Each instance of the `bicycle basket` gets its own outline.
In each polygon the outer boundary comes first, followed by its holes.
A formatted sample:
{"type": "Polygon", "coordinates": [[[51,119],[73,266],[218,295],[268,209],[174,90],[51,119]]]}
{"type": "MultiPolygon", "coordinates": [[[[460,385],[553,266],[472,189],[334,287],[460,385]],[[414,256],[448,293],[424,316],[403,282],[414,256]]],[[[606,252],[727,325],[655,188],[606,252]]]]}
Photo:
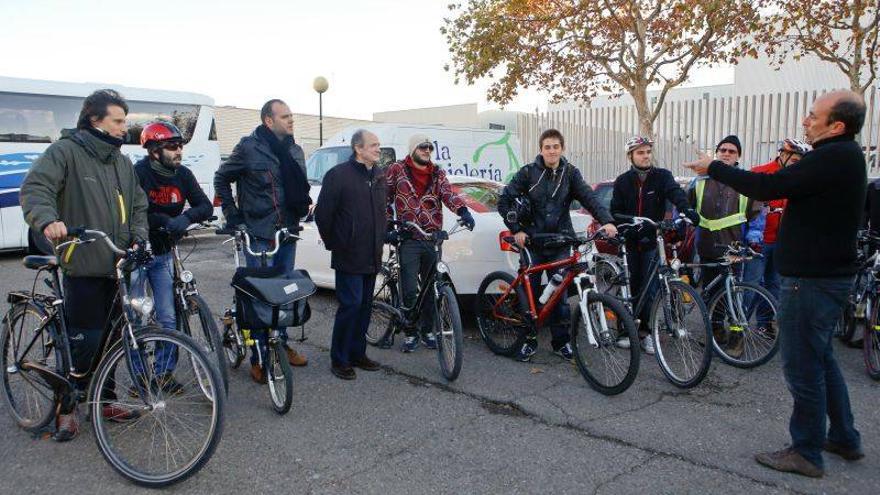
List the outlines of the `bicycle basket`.
{"type": "Polygon", "coordinates": [[[287,276],[284,267],[258,267],[254,268],[238,267],[231,284],[236,291],[237,301],[237,312],[240,327],[251,329],[265,329],[305,325],[311,314],[308,298],[317,291],[308,273],[302,270],[295,270],[292,276],[287,276]]]}

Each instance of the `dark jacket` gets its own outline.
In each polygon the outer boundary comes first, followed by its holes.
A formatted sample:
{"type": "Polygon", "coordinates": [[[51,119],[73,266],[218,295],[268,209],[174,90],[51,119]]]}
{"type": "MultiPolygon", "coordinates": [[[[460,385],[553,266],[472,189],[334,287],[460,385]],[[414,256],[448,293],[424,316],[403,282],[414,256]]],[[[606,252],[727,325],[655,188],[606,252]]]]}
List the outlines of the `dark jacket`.
{"type": "Polygon", "coordinates": [[[880,179],[868,183],[863,224],[864,227],[869,229],[876,234],[880,231],[880,186],[880,179]]]}
{"type": "Polygon", "coordinates": [[[759,201],[787,199],[786,211],[781,220],[777,245],[778,270],[781,275],[795,277],[830,277],[851,275],[857,272],[857,235],[865,203],[867,179],[865,157],[858,143],[850,136],[838,136],[814,143],[814,150],[806,154],[798,163],[788,166],[774,174],[762,174],[743,171],[714,162],[709,167],[709,176],[759,201]]]}
{"type": "Polygon", "coordinates": [[[368,169],[352,157],[346,162],[336,165],[325,174],[315,210],[315,219],[324,247],[332,252],[331,267],[337,271],[353,274],[376,274],[380,271],[386,225],[386,182],[384,171],[377,166],[368,169]]]}
{"type": "MultiPolygon", "coordinates": [[[[147,239],[147,201],[130,161],[118,148],[101,140],[84,130],[78,130],[72,133],[65,132],[64,137],[50,146],[34,163],[21,186],[20,199],[25,219],[31,228],[40,234],[48,224],[60,220],[69,228],[82,226],[107,232],[117,247],[125,250],[138,238],[147,239]]],[[[74,277],[95,277],[116,278],[115,255],[102,241],[85,245],[67,247],[59,258],[65,274],[74,277]]]]}
{"type": "MultiPolygon", "coordinates": [[[[681,213],[691,209],[687,194],[675,180],[671,172],[662,168],[652,167],[647,173],[644,182],[640,181],[637,173],[633,167],[617,177],[614,183],[610,207],[611,215],[621,215],[648,217],[658,223],[665,218],[667,201],[671,202],[681,213]]],[[[643,228],[641,232],[641,239],[650,241],[654,238],[653,229],[643,228]]]]}
{"type": "Polygon", "coordinates": [[[596,198],[591,187],[585,182],[579,170],[563,157],[556,171],[552,170],[544,165],[543,157],[539,155],[534,162],[521,168],[505,188],[498,202],[498,210],[508,228],[515,233],[523,231],[530,235],[538,233],[560,233],[575,234],[569,211],[572,200],[578,200],[601,224],[612,223],[612,218],[609,212],[596,198]],[[520,195],[527,195],[532,205],[531,217],[532,226],[508,223],[507,214],[514,206],[514,200],[520,195]]]}
{"type": "Polygon", "coordinates": [[[148,202],[148,220],[150,232],[149,238],[153,253],[158,255],[168,253],[171,247],[171,240],[168,234],[158,231],[166,226],[169,220],[182,214],[186,216],[191,224],[205,221],[213,215],[213,205],[198,183],[191,170],[185,166],[178,167],[173,176],[167,177],[156,173],[151,167],[151,161],[149,157],[144,157],[135,166],[135,170],[142,188],[146,194],[148,202]],[[183,212],[186,203],[191,207],[183,212]]]}
{"type": "MultiPolygon", "coordinates": [[[[269,144],[254,131],[251,135],[242,138],[215,174],[214,185],[216,193],[221,200],[223,213],[228,223],[234,225],[244,223],[253,235],[265,239],[272,239],[279,228],[298,226],[299,218],[286,206],[279,159],[272,152],[269,144]],[[233,182],[237,184],[237,204],[231,186],[233,182]]],[[[290,153],[305,173],[305,160],[302,148],[294,142],[290,147],[290,153]]]]}
{"type": "MultiPolygon", "coordinates": [[[[704,221],[718,219],[739,213],[741,194],[731,187],[720,182],[707,177],[698,177],[692,183],[689,189],[689,199],[694,208],[702,217],[701,223],[697,228],[696,251],[704,261],[714,261],[724,256],[727,246],[734,242],[745,242],[749,226],[749,222],[760,214],[762,203],[749,199],[746,203],[746,220],[733,226],[714,231],[709,230],[704,221]],[[701,207],[697,209],[697,183],[701,181],[705,181],[703,199],[701,207]]],[[[738,168],[735,164],[729,168],[738,168]]]]}

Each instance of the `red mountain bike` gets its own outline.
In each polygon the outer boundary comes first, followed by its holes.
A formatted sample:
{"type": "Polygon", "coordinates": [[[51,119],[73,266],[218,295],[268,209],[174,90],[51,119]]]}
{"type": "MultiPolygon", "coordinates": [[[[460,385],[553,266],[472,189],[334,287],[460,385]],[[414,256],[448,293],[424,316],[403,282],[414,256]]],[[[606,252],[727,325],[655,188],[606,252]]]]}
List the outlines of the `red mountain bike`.
{"type": "Polygon", "coordinates": [[[577,237],[555,234],[536,234],[529,239],[529,243],[538,243],[547,248],[571,248],[569,258],[533,266],[531,253],[527,247],[518,248],[509,232],[502,232],[499,237],[501,249],[520,253],[520,266],[516,277],[504,271],[492,272],[484,278],[478,291],[476,305],[477,322],[482,338],[494,353],[507,356],[513,355],[522,345],[529,334],[543,326],[557,304],[568,304],[568,289],[573,284],[577,291],[578,303],[571,315],[571,341],[579,371],[591,387],[605,395],[615,395],[623,392],[632,384],[637,374],[640,356],[638,345],[624,350],[615,344],[620,337],[627,336],[635,343],[637,336],[637,330],[631,315],[621,301],[596,290],[594,271],[597,249],[594,241],[602,235],[601,231],[589,237],[577,237]],[[562,275],[562,281],[544,305],[539,309],[534,298],[529,276],[546,270],[562,275]]]}

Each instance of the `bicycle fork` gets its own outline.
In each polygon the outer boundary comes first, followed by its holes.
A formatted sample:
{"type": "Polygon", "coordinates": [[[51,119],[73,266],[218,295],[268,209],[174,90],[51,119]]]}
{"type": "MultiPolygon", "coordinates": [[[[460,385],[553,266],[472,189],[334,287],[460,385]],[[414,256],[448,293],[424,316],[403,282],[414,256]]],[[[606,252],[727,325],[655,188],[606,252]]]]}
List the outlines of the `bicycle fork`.
{"type": "MultiPolygon", "coordinates": [[[[583,284],[584,280],[590,282],[590,276],[585,273],[575,275],[574,280],[578,293],[578,302],[586,329],[588,344],[594,348],[600,348],[600,343],[596,338],[594,331],[592,319],[590,316],[588,300],[589,293],[593,290],[591,286],[584,290],[583,284]]],[[[610,336],[606,316],[604,311],[599,311],[598,316],[600,328],[597,333],[602,336],[604,340],[610,340],[610,336]]]]}

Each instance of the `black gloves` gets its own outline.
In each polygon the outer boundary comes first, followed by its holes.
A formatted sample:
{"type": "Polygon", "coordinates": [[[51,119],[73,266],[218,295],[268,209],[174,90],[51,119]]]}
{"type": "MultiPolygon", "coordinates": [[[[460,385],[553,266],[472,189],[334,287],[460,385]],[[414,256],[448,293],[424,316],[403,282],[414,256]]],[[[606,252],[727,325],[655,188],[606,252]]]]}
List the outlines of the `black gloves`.
{"type": "Polygon", "coordinates": [[[187,230],[187,228],[192,222],[187,216],[182,214],[171,219],[167,222],[166,227],[169,233],[175,236],[181,236],[185,234],[187,230]]]}
{"type": "Polygon", "coordinates": [[[472,231],[475,226],[475,220],[474,218],[467,208],[468,207],[462,206],[457,212],[463,224],[467,229],[472,231]]]}
{"type": "Polygon", "coordinates": [[[399,232],[394,229],[388,229],[385,234],[385,238],[384,242],[387,244],[395,245],[399,243],[400,239],[399,232]]]}
{"type": "Polygon", "coordinates": [[[682,212],[691,222],[692,222],[694,226],[698,226],[700,222],[700,218],[698,213],[693,209],[688,209],[682,212]]]}

